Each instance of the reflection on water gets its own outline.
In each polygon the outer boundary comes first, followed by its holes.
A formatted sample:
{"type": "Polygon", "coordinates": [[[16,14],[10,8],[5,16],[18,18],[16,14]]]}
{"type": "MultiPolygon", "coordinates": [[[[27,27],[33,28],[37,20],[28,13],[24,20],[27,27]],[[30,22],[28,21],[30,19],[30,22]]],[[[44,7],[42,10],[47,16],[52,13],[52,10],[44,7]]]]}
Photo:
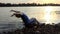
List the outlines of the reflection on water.
{"type": "Polygon", "coordinates": [[[51,23],[51,13],[53,9],[52,7],[47,6],[46,8],[45,6],[44,14],[45,12],[44,17],[44,19],[47,21],[44,23],[51,23]]]}
{"type": "Polygon", "coordinates": [[[51,23],[49,24],[55,23],[59,23],[60,21],[60,14],[58,14],[54,11],[60,11],[60,7],[56,6],[56,7],[49,6],[45,6],[43,7],[0,7],[0,23],[5,24],[9,23],[9,24],[13,24],[12,23],[15,24],[19,24],[21,22],[19,21],[23,21],[22,20],[15,17],[11,17],[9,16],[13,13],[10,13],[11,8],[12,9],[16,10],[21,11],[27,14],[28,17],[31,18],[33,17],[37,19],[39,22],[44,23],[51,23]],[[10,23],[10,22],[11,22],[11,23],[10,23]]]}
{"type": "Polygon", "coordinates": [[[46,22],[44,23],[48,24],[51,23],[49,24],[55,23],[55,21],[57,18],[57,14],[55,12],[54,8],[50,6],[46,6],[44,10],[45,15],[44,13],[44,19],[46,22]]]}

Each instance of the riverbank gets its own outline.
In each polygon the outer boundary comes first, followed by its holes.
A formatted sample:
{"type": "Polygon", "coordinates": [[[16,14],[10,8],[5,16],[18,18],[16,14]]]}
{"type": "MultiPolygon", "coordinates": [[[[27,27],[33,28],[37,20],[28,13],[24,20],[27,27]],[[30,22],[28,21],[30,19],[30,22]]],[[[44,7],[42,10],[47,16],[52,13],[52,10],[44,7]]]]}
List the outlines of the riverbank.
{"type": "Polygon", "coordinates": [[[60,34],[60,26],[57,24],[53,25],[55,24],[52,25],[48,24],[40,24],[39,26],[37,25],[39,27],[35,28],[37,27],[33,28],[26,28],[26,27],[22,29],[17,29],[13,31],[4,32],[4,31],[0,34],[60,34]]]}

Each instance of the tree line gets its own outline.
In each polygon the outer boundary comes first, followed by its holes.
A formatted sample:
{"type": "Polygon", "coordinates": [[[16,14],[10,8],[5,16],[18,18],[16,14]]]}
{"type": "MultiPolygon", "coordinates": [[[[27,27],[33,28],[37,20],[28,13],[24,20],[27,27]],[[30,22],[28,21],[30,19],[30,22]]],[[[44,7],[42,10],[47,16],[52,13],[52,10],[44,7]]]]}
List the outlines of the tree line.
{"type": "Polygon", "coordinates": [[[0,7],[6,7],[17,6],[60,6],[60,4],[55,4],[51,3],[47,4],[43,4],[37,3],[39,4],[35,3],[21,3],[17,4],[5,3],[0,3],[0,7]]]}

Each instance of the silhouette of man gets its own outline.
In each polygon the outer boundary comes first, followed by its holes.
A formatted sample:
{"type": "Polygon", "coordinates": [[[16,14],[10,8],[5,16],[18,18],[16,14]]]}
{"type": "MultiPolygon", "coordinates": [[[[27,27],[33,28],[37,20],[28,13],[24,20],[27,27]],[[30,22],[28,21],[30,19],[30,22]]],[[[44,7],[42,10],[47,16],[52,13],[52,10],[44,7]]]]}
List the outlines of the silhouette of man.
{"type": "Polygon", "coordinates": [[[13,12],[14,12],[12,16],[11,14],[11,17],[14,16],[18,18],[22,18],[23,21],[25,25],[25,27],[32,27],[36,25],[37,23],[34,22],[38,22],[35,18],[29,19],[27,15],[22,12],[13,10],[10,11],[13,12]]]}

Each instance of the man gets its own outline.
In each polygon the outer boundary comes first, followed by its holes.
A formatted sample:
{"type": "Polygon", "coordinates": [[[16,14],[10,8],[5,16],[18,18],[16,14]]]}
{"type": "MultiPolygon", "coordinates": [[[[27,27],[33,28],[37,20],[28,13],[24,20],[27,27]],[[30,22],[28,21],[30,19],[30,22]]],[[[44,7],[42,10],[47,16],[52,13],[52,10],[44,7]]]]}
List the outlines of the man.
{"type": "Polygon", "coordinates": [[[37,25],[38,24],[40,23],[34,18],[30,19],[29,19],[27,15],[22,12],[13,10],[10,11],[13,12],[14,12],[12,16],[11,14],[11,17],[14,16],[18,18],[22,18],[22,19],[24,23],[25,27],[32,27],[37,25]],[[36,23],[36,22],[37,22],[38,23],[36,23]]]}

